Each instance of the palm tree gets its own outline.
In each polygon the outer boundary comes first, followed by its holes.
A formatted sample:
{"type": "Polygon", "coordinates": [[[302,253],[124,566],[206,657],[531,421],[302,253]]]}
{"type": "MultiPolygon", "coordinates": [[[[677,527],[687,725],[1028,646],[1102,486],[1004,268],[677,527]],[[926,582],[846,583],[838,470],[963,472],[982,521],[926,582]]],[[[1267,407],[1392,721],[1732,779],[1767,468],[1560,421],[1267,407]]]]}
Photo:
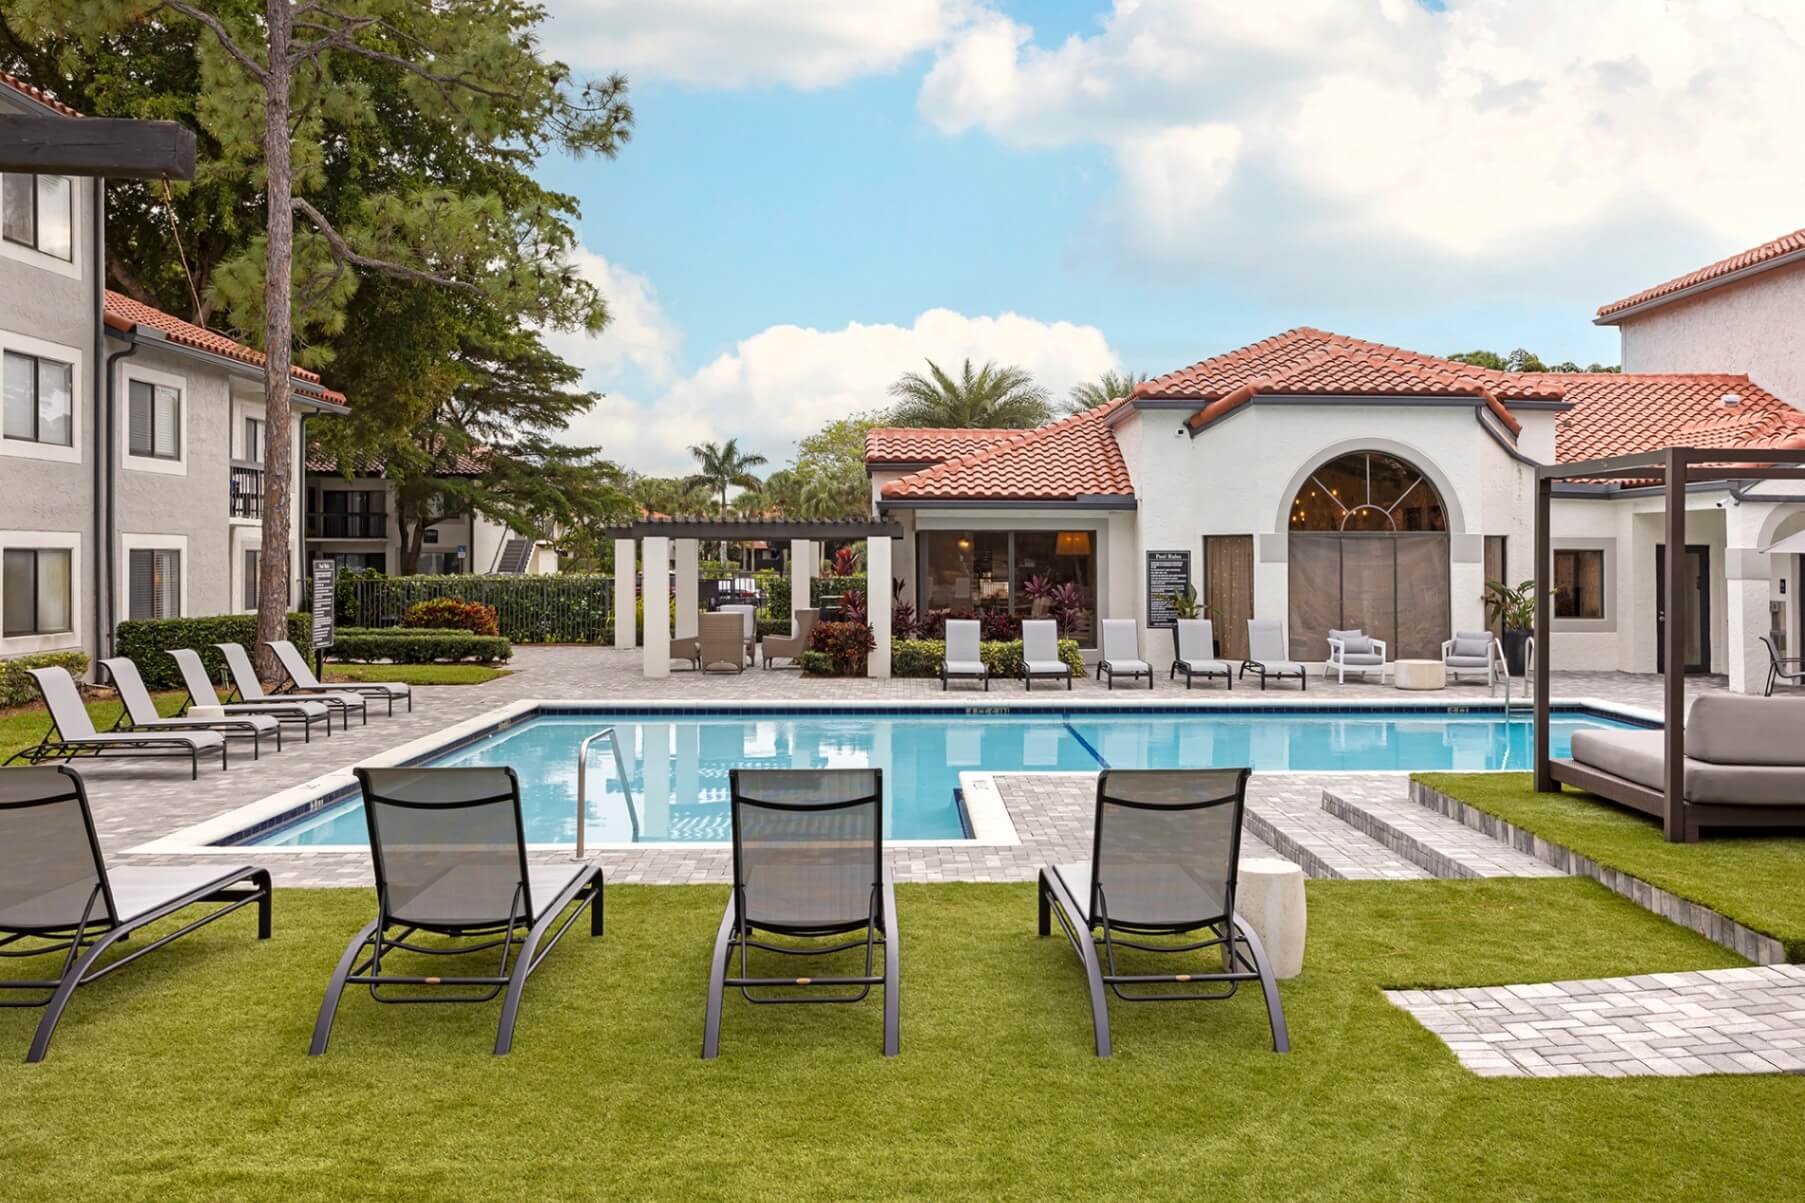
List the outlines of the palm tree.
{"type": "Polygon", "coordinates": [[[1064,414],[1072,415],[1106,404],[1110,401],[1128,395],[1137,385],[1149,379],[1147,373],[1121,372],[1110,370],[1094,381],[1082,382],[1072,387],[1062,407],[1064,414]]]}
{"type": "MultiPolygon", "coordinates": [[[[718,445],[711,442],[691,446],[689,450],[698,462],[700,470],[686,480],[694,488],[705,488],[718,502],[718,516],[725,521],[729,512],[729,488],[738,488],[751,491],[760,491],[762,481],[750,471],[767,463],[766,457],[755,453],[741,453],[735,438],[718,445]]],[[[719,547],[722,561],[727,559],[727,544],[724,539],[719,547]]]]}
{"type": "Polygon", "coordinates": [[[1000,366],[989,360],[975,374],[970,358],[965,359],[960,379],[954,380],[930,359],[928,376],[906,371],[888,390],[899,402],[888,420],[900,426],[960,428],[1030,428],[1042,424],[1052,417],[1048,391],[1036,384],[1025,370],[1014,366],[1000,366]]]}

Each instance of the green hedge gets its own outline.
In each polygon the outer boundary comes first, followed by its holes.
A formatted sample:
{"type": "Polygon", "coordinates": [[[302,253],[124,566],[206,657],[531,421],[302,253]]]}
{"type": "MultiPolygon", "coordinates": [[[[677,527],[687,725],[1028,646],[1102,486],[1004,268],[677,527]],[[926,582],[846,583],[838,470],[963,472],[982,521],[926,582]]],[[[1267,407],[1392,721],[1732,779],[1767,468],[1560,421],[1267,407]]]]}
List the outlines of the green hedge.
{"type": "MultiPolygon", "coordinates": [[[[944,640],[911,640],[895,640],[892,645],[892,674],[898,677],[938,677],[945,654],[944,640]]],[[[1021,674],[1023,642],[1019,639],[1010,641],[987,641],[979,644],[980,656],[992,675],[998,677],[1017,677],[1021,674]]],[[[1076,675],[1084,675],[1086,670],[1078,643],[1070,639],[1058,640],[1059,657],[1071,667],[1076,675]]]]}
{"type": "Polygon", "coordinates": [[[469,660],[487,663],[512,658],[512,643],[504,637],[482,636],[458,630],[407,628],[342,628],[337,631],[329,655],[332,660],[350,662],[389,661],[400,664],[418,664],[469,660]]]}
{"type": "MultiPolygon", "coordinates": [[[[168,651],[189,647],[199,653],[213,681],[225,680],[223,659],[213,644],[237,642],[250,651],[256,647],[256,616],[248,613],[205,617],[123,621],[117,626],[114,643],[115,654],[133,660],[148,687],[155,689],[180,689],[182,682],[178,668],[168,651]]],[[[304,650],[311,642],[310,616],[302,613],[288,614],[288,639],[304,650]]]]}
{"type": "Polygon", "coordinates": [[[337,598],[337,621],[345,627],[391,628],[399,625],[411,605],[438,598],[455,598],[492,607],[496,612],[501,636],[518,643],[609,642],[613,635],[613,578],[601,575],[505,576],[452,575],[395,577],[348,575],[340,577],[337,598]]]}
{"type": "Polygon", "coordinates": [[[0,660],[0,708],[28,705],[37,700],[38,694],[34,680],[26,670],[34,668],[63,667],[79,679],[89,668],[89,656],[77,650],[26,655],[15,658],[0,660]]]}

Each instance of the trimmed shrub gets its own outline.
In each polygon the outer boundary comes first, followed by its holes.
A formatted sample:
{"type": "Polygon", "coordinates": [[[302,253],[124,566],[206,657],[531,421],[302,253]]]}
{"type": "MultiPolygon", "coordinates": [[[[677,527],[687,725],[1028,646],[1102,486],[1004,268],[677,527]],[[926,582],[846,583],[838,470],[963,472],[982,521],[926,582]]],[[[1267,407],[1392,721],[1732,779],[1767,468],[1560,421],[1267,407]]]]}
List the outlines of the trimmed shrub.
{"type": "MultiPolygon", "coordinates": [[[[892,645],[892,674],[898,677],[937,677],[945,655],[945,644],[941,639],[896,640],[892,645]]],[[[1018,677],[1022,671],[1023,657],[1021,639],[980,642],[980,656],[994,677],[1018,677]]],[[[1063,639],[1058,642],[1059,658],[1071,667],[1076,675],[1084,675],[1086,671],[1079,646],[1075,640],[1063,639]]]]}
{"type": "MultiPolygon", "coordinates": [[[[225,679],[224,662],[213,644],[236,642],[253,652],[256,645],[256,617],[250,613],[204,617],[124,621],[117,625],[114,642],[115,654],[132,660],[150,689],[175,689],[183,686],[178,668],[168,651],[189,647],[199,653],[210,677],[216,682],[225,679]]],[[[287,638],[305,650],[311,642],[311,620],[305,613],[290,613],[287,617],[287,638]]]]}
{"type": "Polygon", "coordinates": [[[458,598],[447,597],[431,599],[414,603],[404,612],[401,625],[405,628],[415,629],[424,628],[464,630],[476,635],[495,636],[500,635],[497,612],[494,607],[458,598]]]}
{"type": "Polygon", "coordinates": [[[805,650],[800,657],[800,665],[805,675],[816,676],[834,676],[832,658],[824,652],[805,650]]]}
{"type": "Polygon", "coordinates": [[[391,661],[398,664],[417,664],[468,660],[487,663],[512,658],[512,643],[503,637],[476,635],[462,630],[345,628],[337,631],[330,655],[333,660],[351,662],[391,661]]]}
{"type": "Polygon", "coordinates": [[[0,709],[27,705],[37,700],[38,695],[34,680],[26,670],[34,668],[63,667],[79,680],[89,667],[89,658],[86,653],[78,651],[64,651],[25,655],[10,659],[0,659],[0,709]]]}
{"type": "Polygon", "coordinates": [[[818,622],[811,631],[809,650],[823,654],[828,658],[831,675],[844,676],[862,675],[866,671],[868,654],[875,646],[875,638],[867,625],[855,622],[818,622]]]}

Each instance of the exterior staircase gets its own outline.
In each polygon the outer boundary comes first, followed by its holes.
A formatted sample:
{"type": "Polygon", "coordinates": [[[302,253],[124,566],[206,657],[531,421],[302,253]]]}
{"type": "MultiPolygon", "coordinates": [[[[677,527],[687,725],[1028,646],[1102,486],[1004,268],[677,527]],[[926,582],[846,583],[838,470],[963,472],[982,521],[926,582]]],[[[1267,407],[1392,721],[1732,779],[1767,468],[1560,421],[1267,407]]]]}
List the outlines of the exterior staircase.
{"type": "Polygon", "coordinates": [[[525,573],[530,563],[535,541],[529,537],[513,536],[507,541],[502,550],[497,567],[497,572],[504,575],[521,575],[525,573]]]}

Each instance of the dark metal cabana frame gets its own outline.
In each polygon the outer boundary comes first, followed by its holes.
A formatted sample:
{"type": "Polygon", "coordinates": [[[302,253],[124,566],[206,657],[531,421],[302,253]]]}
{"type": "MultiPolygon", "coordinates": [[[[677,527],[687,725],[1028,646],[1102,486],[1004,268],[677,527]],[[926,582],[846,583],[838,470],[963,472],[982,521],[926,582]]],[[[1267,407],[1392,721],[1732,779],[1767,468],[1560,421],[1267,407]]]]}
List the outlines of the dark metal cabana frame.
{"type": "MultiPolygon", "coordinates": [[[[1718,481],[1805,480],[1805,450],[1671,447],[1661,450],[1593,460],[1538,466],[1536,473],[1535,526],[1535,635],[1537,659],[1534,692],[1534,785],[1538,792],[1558,792],[1563,781],[1658,815],[1667,841],[1682,842],[1697,838],[1697,821],[1689,821],[1684,796],[1685,750],[1685,636],[1693,603],[1684,582],[1686,556],[1670,551],[1664,562],[1667,613],[1663,636],[1664,789],[1658,794],[1638,788],[1636,798],[1623,797],[1610,778],[1570,762],[1552,762],[1549,753],[1552,540],[1551,515],[1555,484],[1565,481],[1660,481],[1664,503],[1664,541],[1669,550],[1685,547],[1687,485],[1718,481]]],[[[1744,808],[1713,806],[1712,816],[1731,825],[1769,825],[1778,817],[1772,807],[1743,815],[1744,808]]]]}

